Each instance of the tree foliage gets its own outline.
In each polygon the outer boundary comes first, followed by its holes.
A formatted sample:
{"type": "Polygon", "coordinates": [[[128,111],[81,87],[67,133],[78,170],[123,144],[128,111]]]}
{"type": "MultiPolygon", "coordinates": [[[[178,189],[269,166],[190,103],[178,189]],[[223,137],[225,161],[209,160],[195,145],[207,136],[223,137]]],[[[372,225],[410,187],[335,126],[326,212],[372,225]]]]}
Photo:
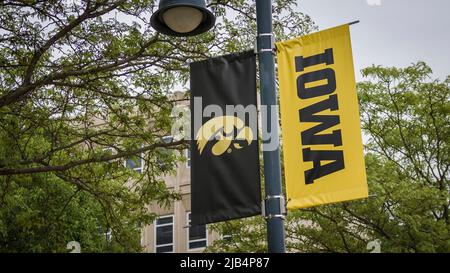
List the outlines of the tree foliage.
{"type": "MultiPolygon", "coordinates": [[[[188,77],[188,62],[220,54],[252,48],[255,37],[255,1],[231,0],[210,0],[208,5],[217,16],[217,23],[213,30],[197,37],[173,38],[156,33],[149,24],[151,14],[157,9],[157,0],[117,0],[35,1],[1,1],[0,6],[0,251],[64,251],[68,240],[80,240],[82,250],[95,251],[139,251],[139,231],[135,226],[149,224],[155,217],[145,208],[153,201],[165,206],[180,195],[166,188],[161,176],[171,172],[180,158],[179,153],[167,153],[167,149],[178,150],[186,148],[184,140],[167,142],[162,138],[169,134],[172,122],[171,111],[176,102],[171,91],[184,85],[188,77]],[[144,159],[144,169],[140,174],[128,169],[123,164],[125,158],[140,158],[144,159]],[[111,229],[113,238],[111,244],[93,234],[102,234],[111,229]]],[[[274,6],[275,33],[282,39],[288,33],[295,35],[314,28],[309,17],[294,11],[295,0],[278,0],[274,6]]]]}
{"type": "MultiPolygon", "coordinates": [[[[368,252],[368,243],[377,239],[380,243],[382,252],[450,252],[450,223],[449,218],[450,196],[450,151],[449,147],[450,131],[450,77],[443,81],[433,80],[431,69],[423,61],[402,69],[374,66],[362,70],[366,80],[358,84],[363,133],[366,137],[365,156],[370,199],[323,206],[290,212],[286,224],[287,247],[290,252],[368,252]]],[[[252,242],[258,238],[265,238],[264,222],[253,219],[216,225],[215,229],[226,234],[236,234],[231,241],[220,240],[213,245],[210,251],[262,251],[266,244],[262,240],[255,246],[252,242]],[[253,229],[252,236],[244,241],[238,234],[253,229]]]]}

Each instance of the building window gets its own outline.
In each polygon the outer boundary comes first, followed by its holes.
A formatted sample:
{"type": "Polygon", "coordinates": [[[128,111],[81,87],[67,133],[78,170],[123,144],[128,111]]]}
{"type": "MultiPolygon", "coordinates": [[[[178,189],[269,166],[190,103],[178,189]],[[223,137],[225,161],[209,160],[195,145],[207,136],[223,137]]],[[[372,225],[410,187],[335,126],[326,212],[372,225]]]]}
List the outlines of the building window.
{"type": "Polygon", "coordinates": [[[165,143],[169,143],[173,142],[173,136],[169,135],[170,136],[166,136],[162,137],[162,142],[165,143]]]}
{"type": "Polygon", "coordinates": [[[186,167],[189,168],[191,167],[191,151],[190,149],[186,149],[186,167]]]}
{"type": "Polygon", "coordinates": [[[187,214],[188,234],[188,249],[190,250],[194,249],[205,248],[207,245],[207,232],[206,225],[203,225],[191,226],[191,214],[189,211],[187,214]]]}
{"type": "MultiPolygon", "coordinates": [[[[174,161],[173,154],[173,150],[166,148],[162,147],[156,149],[157,157],[157,162],[159,169],[163,172],[168,172],[172,170],[174,166],[173,159],[174,161]]],[[[167,144],[173,142],[173,136],[168,135],[170,136],[166,136],[162,137],[162,142],[167,144]]]]}
{"type": "Polygon", "coordinates": [[[125,160],[125,166],[126,168],[134,170],[139,173],[142,173],[143,169],[143,164],[144,162],[141,156],[134,156],[125,160]]]}
{"type": "Polygon", "coordinates": [[[174,251],[174,241],[173,234],[174,236],[173,227],[173,214],[168,216],[164,216],[160,217],[156,220],[155,227],[155,253],[166,253],[174,251]]]}

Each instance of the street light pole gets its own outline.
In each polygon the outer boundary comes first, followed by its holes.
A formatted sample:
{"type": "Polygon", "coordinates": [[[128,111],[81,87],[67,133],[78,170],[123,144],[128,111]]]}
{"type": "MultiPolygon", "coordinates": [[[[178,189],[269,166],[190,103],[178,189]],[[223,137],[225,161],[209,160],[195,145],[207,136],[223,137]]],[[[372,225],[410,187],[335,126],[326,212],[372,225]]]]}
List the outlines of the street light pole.
{"type": "MultiPolygon", "coordinates": [[[[279,137],[277,100],[275,82],[275,65],[273,51],[274,45],[272,19],[272,0],[256,0],[257,24],[257,47],[259,59],[261,99],[261,106],[267,108],[266,122],[263,122],[263,135],[263,140],[267,141],[269,135],[279,137]],[[277,115],[276,124],[271,124],[271,115],[277,115]],[[268,135],[268,130],[273,131],[268,135]]],[[[268,253],[285,253],[285,247],[284,214],[282,214],[284,203],[284,198],[282,197],[281,176],[280,157],[279,144],[276,149],[272,151],[263,151],[264,163],[265,191],[265,214],[267,221],[267,231],[268,253]]]]}
{"type": "MultiPolygon", "coordinates": [[[[263,122],[263,141],[270,141],[269,136],[276,136],[276,149],[263,150],[264,163],[265,193],[264,214],[267,220],[268,253],[285,253],[284,214],[284,198],[282,194],[280,162],[278,118],[277,98],[275,84],[274,41],[272,21],[272,0],[255,0],[257,15],[257,48],[259,59],[261,98],[261,106],[267,110],[265,118],[267,122],[263,122]],[[276,118],[275,124],[271,124],[273,114],[276,118]]],[[[158,31],[167,35],[184,37],[197,35],[205,32],[214,26],[215,18],[214,14],[208,10],[204,0],[160,0],[159,9],[151,16],[151,25],[158,31]]]]}

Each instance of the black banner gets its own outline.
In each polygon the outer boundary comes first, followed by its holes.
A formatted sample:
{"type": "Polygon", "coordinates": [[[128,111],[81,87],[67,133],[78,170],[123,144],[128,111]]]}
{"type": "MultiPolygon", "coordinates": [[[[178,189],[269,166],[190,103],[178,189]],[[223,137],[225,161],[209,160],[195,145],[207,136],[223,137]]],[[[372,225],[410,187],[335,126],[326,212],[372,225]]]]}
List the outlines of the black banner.
{"type": "Polygon", "coordinates": [[[192,225],[205,224],[247,217],[261,214],[261,199],[260,182],[256,102],[256,59],[254,53],[249,51],[210,59],[190,64],[191,106],[191,161],[191,199],[192,225]],[[236,112],[229,111],[234,107],[236,112]]]}

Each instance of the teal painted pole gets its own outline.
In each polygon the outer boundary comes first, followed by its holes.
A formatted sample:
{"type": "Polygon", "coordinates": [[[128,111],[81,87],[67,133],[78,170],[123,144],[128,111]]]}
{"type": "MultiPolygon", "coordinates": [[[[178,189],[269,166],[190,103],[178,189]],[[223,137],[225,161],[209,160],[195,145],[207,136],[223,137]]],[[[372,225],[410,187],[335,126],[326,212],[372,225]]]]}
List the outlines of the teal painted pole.
{"type": "MultiPolygon", "coordinates": [[[[263,140],[267,140],[269,135],[276,136],[277,143],[279,143],[278,113],[275,79],[275,64],[273,52],[272,34],[273,30],[272,21],[272,0],[256,0],[257,22],[257,29],[258,35],[257,39],[260,75],[261,101],[261,105],[267,107],[267,121],[263,123],[263,140]],[[271,124],[271,115],[276,115],[276,124],[271,124]]],[[[266,194],[265,199],[265,205],[267,224],[268,253],[285,253],[285,242],[284,217],[282,214],[284,203],[280,199],[282,195],[281,174],[279,144],[278,144],[275,150],[263,151],[264,163],[265,190],[266,194]]]]}

